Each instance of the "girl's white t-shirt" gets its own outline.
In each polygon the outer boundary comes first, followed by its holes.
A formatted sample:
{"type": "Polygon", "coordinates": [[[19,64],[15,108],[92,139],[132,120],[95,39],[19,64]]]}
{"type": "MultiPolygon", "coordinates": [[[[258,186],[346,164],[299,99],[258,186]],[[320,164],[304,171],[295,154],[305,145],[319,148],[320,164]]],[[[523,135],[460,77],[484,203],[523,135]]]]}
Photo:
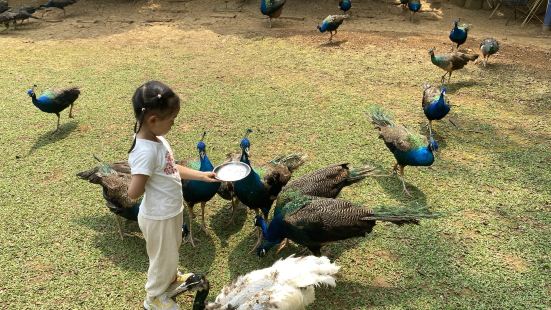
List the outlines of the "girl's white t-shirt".
{"type": "Polygon", "coordinates": [[[183,211],[183,200],[181,179],[178,171],[176,167],[172,150],[169,144],[164,137],[158,136],[158,142],[142,139],[136,139],[135,147],[129,155],[129,162],[132,175],[139,174],[150,176],[145,185],[145,192],[141,203],[139,212],[141,216],[147,219],[158,220],[164,220],[175,216],[183,211]]]}

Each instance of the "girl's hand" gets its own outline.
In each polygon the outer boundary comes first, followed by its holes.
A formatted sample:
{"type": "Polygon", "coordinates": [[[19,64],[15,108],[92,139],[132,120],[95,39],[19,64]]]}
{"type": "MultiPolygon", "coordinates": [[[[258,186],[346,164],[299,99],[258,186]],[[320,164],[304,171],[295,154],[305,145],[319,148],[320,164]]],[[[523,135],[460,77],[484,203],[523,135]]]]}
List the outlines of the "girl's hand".
{"type": "Polygon", "coordinates": [[[200,181],[209,182],[222,182],[214,177],[217,175],[213,172],[203,172],[202,176],[202,180],[200,181]]]}

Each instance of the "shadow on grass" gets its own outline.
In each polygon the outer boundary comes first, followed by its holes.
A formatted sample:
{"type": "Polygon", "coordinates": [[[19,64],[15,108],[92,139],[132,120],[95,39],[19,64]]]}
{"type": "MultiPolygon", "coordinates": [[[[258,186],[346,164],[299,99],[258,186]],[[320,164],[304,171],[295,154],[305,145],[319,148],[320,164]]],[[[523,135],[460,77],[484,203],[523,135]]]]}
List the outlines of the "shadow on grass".
{"type": "Polygon", "coordinates": [[[384,287],[369,285],[360,282],[344,281],[339,281],[337,276],[336,288],[328,287],[317,287],[315,292],[316,296],[316,302],[310,306],[310,309],[363,309],[375,306],[385,306],[402,303],[404,299],[403,296],[406,290],[402,288],[384,287]],[[385,296],[379,300],[378,296],[385,296]]]}
{"type": "MultiPolygon", "coordinates": [[[[396,174],[388,177],[379,177],[375,178],[375,179],[387,194],[393,198],[401,202],[406,206],[411,206],[418,207],[419,204],[426,205],[426,195],[416,187],[406,181],[405,183],[407,188],[411,195],[411,197],[406,195],[403,191],[402,183],[396,174]]],[[[404,171],[405,176],[403,177],[407,180],[408,171],[413,174],[415,169],[421,169],[421,167],[406,167],[404,171]]]]}
{"type": "Polygon", "coordinates": [[[116,215],[108,212],[102,216],[96,216],[84,217],[77,220],[78,224],[88,227],[98,232],[93,241],[94,245],[114,264],[124,269],[142,272],[147,270],[148,262],[148,257],[146,252],[145,241],[141,235],[137,222],[129,221],[121,218],[121,226],[124,236],[124,240],[120,238],[116,222],[116,215]]]}
{"type": "Polygon", "coordinates": [[[328,41],[320,44],[319,47],[322,48],[336,47],[340,47],[343,43],[344,44],[348,42],[348,40],[340,40],[338,41],[328,41]]]}
{"type": "Polygon", "coordinates": [[[222,247],[228,247],[228,239],[233,235],[241,231],[246,223],[247,216],[247,212],[249,212],[249,208],[240,203],[240,205],[235,209],[234,223],[228,224],[231,217],[231,203],[224,200],[224,202],[227,202],[226,206],[219,208],[217,212],[210,218],[210,228],[216,235],[219,239],[222,247]]]}
{"type": "MultiPolygon", "coordinates": [[[[457,92],[458,90],[471,87],[477,86],[484,87],[485,83],[481,81],[477,80],[466,80],[468,81],[463,80],[459,80],[459,79],[456,75],[456,78],[458,78],[458,81],[450,81],[450,83],[446,83],[445,86],[446,87],[449,94],[453,94],[457,92]]],[[[454,76],[452,72],[452,77],[454,76]]]]}
{"type": "MultiPolygon", "coordinates": [[[[212,231],[207,234],[200,228],[196,218],[192,224],[194,238],[198,239],[195,243],[195,247],[192,247],[190,243],[183,243],[180,249],[180,265],[185,267],[186,270],[194,270],[205,271],[210,270],[215,258],[216,253],[216,249],[212,235],[212,231]]],[[[184,222],[189,225],[187,213],[184,211],[184,222]]]]}
{"type": "Polygon", "coordinates": [[[61,140],[65,138],[78,127],[78,121],[72,121],[61,125],[60,126],[58,131],[53,129],[41,135],[36,141],[29,151],[27,155],[28,156],[34,153],[34,152],[42,147],[61,140]]]}

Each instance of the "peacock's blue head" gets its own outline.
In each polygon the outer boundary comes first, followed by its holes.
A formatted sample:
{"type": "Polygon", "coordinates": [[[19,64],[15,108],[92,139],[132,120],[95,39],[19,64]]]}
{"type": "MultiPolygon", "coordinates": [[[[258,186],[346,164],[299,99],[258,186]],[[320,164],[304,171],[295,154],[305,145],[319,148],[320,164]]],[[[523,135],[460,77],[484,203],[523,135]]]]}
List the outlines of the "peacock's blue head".
{"type": "Polygon", "coordinates": [[[250,142],[248,138],[248,136],[252,131],[251,129],[247,129],[245,134],[240,143],[240,147],[248,156],[250,146],[250,142]]]}
{"type": "Polygon", "coordinates": [[[273,242],[266,240],[264,240],[260,246],[256,249],[257,256],[262,257],[266,256],[267,252],[272,248],[280,243],[281,242],[273,242]]]}
{"type": "Polygon", "coordinates": [[[36,85],[33,85],[33,87],[27,91],[27,94],[31,97],[35,96],[35,91],[34,91],[36,87],[36,85]]]}
{"type": "Polygon", "coordinates": [[[455,20],[454,21],[454,28],[458,28],[458,25],[460,21],[460,18],[459,18],[455,20]]]}
{"type": "Polygon", "coordinates": [[[206,149],[206,145],[203,141],[199,141],[197,145],[197,148],[200,152],[204,152],[206,149]]]}
{"type": "Polygon", "coordinates": [[[263,224],[264,220],[261,216],[257,215],[258,216],[255,216],[254,222],[254,226],[258,227],[262,227],[262,222],[263,224]]]}
{"type": "Polygon", "coordinates": [[[431,151],[434,152],[438,151],[439,146],[436,140],[431,136],[429,139],[429,144],[428,146],[431,151]]]}
{"type": "Polygon", "coordinates": [[[445,95],[446,95],[446,91],[447,91],[445,87],[442,87],[441,92],[439,99],[440,102],[444,101],[445,95]]]}
{"type": "Polygon", "coordinates": [[[204,132],[203,133],[201,139],[197,144],[197,148],[200,154],[205,154],[206,152],[206,145],[203,141],[206,135],[206,131],[204,132]]]}

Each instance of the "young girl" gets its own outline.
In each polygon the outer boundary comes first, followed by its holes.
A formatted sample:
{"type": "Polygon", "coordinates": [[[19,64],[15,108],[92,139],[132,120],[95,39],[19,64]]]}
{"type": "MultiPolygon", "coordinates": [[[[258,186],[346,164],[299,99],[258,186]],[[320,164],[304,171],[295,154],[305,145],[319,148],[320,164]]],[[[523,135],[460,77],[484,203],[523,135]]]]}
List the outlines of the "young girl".
{"type": "Polygon", "coordinates": [[[145,288],[147,294],[143,305],[145,309],[180,309],[178,305],[171,299],[172,293],[184,280],[177,270],[179,258],[179,248],[182,242],[183,202],[181,179],[191,179],[209,182],[217,182],[212,172],[201,172],[175,164],[173,152],[168,142],[163,136],[169,132],[180,109],[180,99],[169,87],[158,81],[150,81],[139,87],[135,93],[132,100],[136,121],[134,129],[136,135],[129,153],[129,161],[132,176],[127,195],[132,199],[136,199],[143,195],[138,218],[138,223],[146,241],[146,248],[149,259],[149,266],[147,280],[145,288]]]}

